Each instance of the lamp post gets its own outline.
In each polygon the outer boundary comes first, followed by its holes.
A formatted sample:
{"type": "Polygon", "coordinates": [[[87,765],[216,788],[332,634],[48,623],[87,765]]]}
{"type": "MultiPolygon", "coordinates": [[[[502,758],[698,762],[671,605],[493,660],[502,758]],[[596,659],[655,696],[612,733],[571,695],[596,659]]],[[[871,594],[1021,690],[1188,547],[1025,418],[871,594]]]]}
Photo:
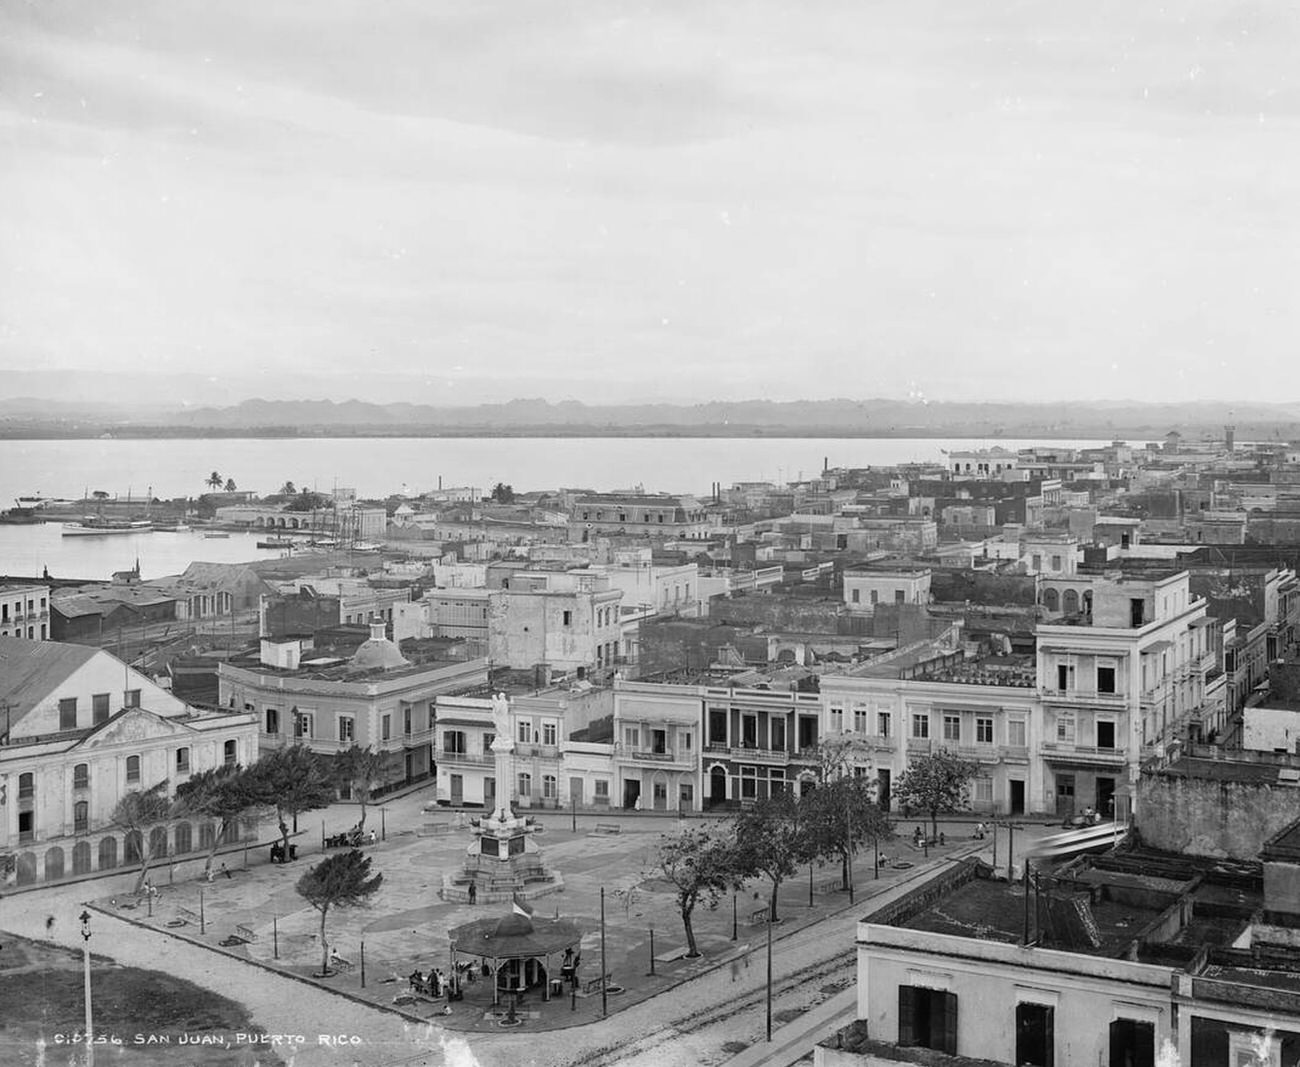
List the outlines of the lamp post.
{"type": "Polygon", "coordinates": [[[735,891],[733,891],[733,929],[731,937],[732,942],[738,940],[737,917],[737,895],[735,891]]]}
{"type": "Polygon", "coordinates": [[[84,909],[79,917],[81,924],[81,932],[83,939],[83,974],[85,1018],[85,1032],[87,1048],[86,1067],[93,1067],[94,1057],[94,1047],[91,990],[89,941],[91,934],[89,927],[90,913],[84,909]]]}
{"type": "Polygon", "coordinates": [[[809,862],[809,906],[810,908],[814,907],[814,882],[813,863],[811,859],[809,862]]]}
{"type": "Polygon", "coordinates": [[[649,926],[649,940],[650,966],[649,975],[654,977],[655,973],[654,931],[654,926],[649,926]]]}
{"type": "Polygon", "coordinates": [[[766,1040],[770,1044],[772,1032],[772,917],[769,912],[767,923],[766,981],[766,1040]]]}
{"type": "Polygon", "coordinates": [[[201,934],[205,934],[206,930],[205,923],[204,889],[201,885],[199,890],[200,898],[200,930],[201,934]]]}
{"type": "Polygon", "coordinates": [[[605,927],[605,890],[602,885],[600,892],[600,921],[601,943],[601,971],[600,978],[602,1002],[602,1018],[607,1017],[607,984],[606,977],[607,973],[605,927]]]}

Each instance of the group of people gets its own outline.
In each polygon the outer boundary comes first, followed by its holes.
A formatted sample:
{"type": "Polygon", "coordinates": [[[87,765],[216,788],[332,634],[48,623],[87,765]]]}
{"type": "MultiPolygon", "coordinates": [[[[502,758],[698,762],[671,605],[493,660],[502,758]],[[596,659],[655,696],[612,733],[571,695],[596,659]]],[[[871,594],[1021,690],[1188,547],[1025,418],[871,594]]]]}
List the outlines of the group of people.
{"type": "Polygon", "coordinates": [[[329,836],[325,839],[325,847],[329,848],[336,847],[359,847],[363,844],[375,844],[377,840],[377,835],[373,828],[368,831],[363,831],[362,826],[358,823],[345,832],[329,836]]]}
{"type": "MultiPolygon", "coordinates": [[[[934,840],[928,839],[922,827],[918,825],[915,829],[912,838],[913,847],[920,848],[927,844],[935,844],[934,840]]],[[[936,842],[940,845],[946,844],[946,832],[940,831],[936,842]]]]}
{"type": "Polygon", "coordinates": [[[465,965],[458,965],[450,979],[441,969],[433,968],[425,975],[417,968],[409,977],[411,992],[433,998],[446,997],[448,1003],[463,999],[462,980],[475,981],[475,974],[473,968],[465,965]]]}

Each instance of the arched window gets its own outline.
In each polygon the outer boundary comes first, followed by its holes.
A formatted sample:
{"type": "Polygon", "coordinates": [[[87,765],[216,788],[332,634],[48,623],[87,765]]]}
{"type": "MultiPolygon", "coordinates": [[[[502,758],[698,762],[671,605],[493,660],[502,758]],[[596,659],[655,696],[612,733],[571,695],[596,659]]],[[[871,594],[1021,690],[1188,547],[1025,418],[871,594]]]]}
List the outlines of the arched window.
{"type": "Polygon", "coordinates": [[[140,782],[141,772],[140,758],[138,755],[128,756],[126,762],[126,779],[128,783],[136,782],[140,782]]]}
{"type": "Polygon", "coordinates": [[[74,766],[73,789],[89,789],[89,775],[88,764],[82,763],[74,766]]]}
{"type": "Polygon", "coordinates": [[[84,833],[88,831],[88,802],[84,801],[77,801],[74,805],[74,833],[84,833]]]}
{"type": "Polygon", "coordinates": [[[1078,612],[1079,606],[1079,597],[1078,592],[1074,589],[1066,589],[1063,594],[1062,601],[1062,605],[1063,611],[1067,614],[1074,614],[1078,612]]]}
{"type": "Polygon", "coordinates": [[[32,772],[27,772],[19,775],[18,795],[19,799],[31,799],[34,795],[34,776],[32,772]]]}
{"type": "Polygon", "coordinates": [[[101,840],[99,847],[99,869],[104,870],[117,868],[117,843],[115,838],[108,837],[101,840]]]}
{"type": "Polygon", "coordinates": [[[141,831],[137,830],[132,830],[127,832],[124,839],[124,861],[129,864],[139,862],[142,856],[143,838],[141,831]]]}
{"type": "Polygon", "coordinates": [[[1060,605],[1060,599],[1059,590],[1049,587],[1044,590],[1043,597],[1043,604],[1050,612],[1058,612],[1060,605]]]}
{"type": "Polygon", "coordinates": [[[79,875],[91,873],[92,850],[89,842],[83,841],[76,844],[73,849],[73,875],[79,875]]]}
{"type": "Polygon", "coordinates": [[[179,854],[189,853],[192,849],[192,826],[187,822],[182,821],[176,825],[174,832],[174,853],[179,854]]]}

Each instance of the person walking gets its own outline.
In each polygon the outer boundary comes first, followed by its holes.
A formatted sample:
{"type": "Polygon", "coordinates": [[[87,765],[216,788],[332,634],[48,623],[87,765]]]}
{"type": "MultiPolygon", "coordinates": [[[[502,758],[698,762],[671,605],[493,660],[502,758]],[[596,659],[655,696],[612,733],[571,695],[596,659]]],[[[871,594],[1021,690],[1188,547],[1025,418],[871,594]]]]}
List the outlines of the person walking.
{"type": "Polygon", "coordinates": [[[476,904],[477,891],[476,882],[471,881],[468,888],[468,901],[471,906],[476,904]]]}

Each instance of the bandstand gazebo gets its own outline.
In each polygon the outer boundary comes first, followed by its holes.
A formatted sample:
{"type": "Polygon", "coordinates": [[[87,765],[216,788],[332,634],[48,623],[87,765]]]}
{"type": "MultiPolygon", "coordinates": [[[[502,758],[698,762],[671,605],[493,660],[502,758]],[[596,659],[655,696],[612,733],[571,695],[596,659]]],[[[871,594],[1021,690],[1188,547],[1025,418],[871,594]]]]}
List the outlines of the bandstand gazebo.
{"type": "Polygon", "coordinates": [[[499,1004],[501,991],[519,993],[541,985],[544,999],[549,1001],[552,975],[557,975],[566,950],[579,951],[582,935],[575,923],[566,919],[542,919],[513,912],[502,917],[479,919],[450,930],[452,974],[456,971],[458,961],[470,956],[491,966],[494,984],[493,1005],[499,1004]]]}

